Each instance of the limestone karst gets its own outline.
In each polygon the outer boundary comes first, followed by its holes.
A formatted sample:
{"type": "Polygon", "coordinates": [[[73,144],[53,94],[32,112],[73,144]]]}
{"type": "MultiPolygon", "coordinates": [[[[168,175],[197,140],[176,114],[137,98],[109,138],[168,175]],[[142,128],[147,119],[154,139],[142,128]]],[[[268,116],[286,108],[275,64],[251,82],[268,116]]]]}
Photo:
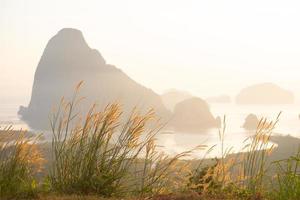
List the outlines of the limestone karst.
{"type": "Polygon", "coordinates": [[[212,128],[216,128],[220,127],[220,120],[219,118],[215,118],[210,111],[208,104],[202,99],[200,98],[194,97],[185,100],[179,103],[175,106],[174,113],[172,119],[170,123],[176,131],[180,131],[199,132],[212,128]]]}
{"type": "Polygon", "coordinates": [[[151,90],[139,84],[126,75],[123,71],[114,66],[107,63],[98,51],[89,47],[85,40],[80,30],[66,28],[59,31],[55,36],[51,38],[46,47],[40,60],[35,73],[30,102],[27,107],[21,106],[19,112],[22,119],[28,123],[31,128],[38,129],[49,129],[49,121],[48,117],[52,108],[58,104],[62,96],[69,97],[73,94],[73,90],[77,83],[83,80],[84,84],[80,92],[81,96],[86,97],[83,106],[85,108],[95,102],[101,107],[105,107],[108,103],[117,102],[121,104],[125,113],[129,113],[136,106],[143,111],[154,107],[159,117],[168,118],[170,113],[163,104],[160,96],[151,90]]]}

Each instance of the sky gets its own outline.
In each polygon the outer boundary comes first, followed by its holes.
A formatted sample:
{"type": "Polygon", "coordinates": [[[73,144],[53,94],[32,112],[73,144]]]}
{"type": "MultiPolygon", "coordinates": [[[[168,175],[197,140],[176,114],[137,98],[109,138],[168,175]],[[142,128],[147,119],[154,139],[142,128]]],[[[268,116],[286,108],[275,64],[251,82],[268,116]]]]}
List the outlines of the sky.
{"type": "Polygon", "coordinates": [[[273,82],[296,93],[300,90],[300,28],[299,24],[300,16],[300,1],[293,0],[253,0],[249,1],[233,0],[153,0],[149,1],[143,0],[83,0],[0,0],[0,102],[20,101],[25,103],[29,101],[34,74],[38,62],[49,39],[57,33],[61,28],[70,27],[80,29],[90,47],[99,50],[108,63],[116,65],[135,80],[159,93],[171,88],[175,88],[188,91],[201,97],[213,96],[223,94],[236,95],[241,88],[255,83],[266,82],[273,82]]]}

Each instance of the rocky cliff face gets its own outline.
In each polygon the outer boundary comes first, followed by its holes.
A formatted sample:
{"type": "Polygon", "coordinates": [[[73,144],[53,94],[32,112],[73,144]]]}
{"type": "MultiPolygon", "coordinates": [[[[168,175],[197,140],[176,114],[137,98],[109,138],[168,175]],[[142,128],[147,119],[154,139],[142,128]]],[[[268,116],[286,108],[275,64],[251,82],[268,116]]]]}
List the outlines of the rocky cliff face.
{"type": "Polygon", "coordinates": [[[73,94],[75,85],[83,80],[84,84],[82,89],[79,94],[87,99],[85,106],[89,105],[94,102],[96,102],[103,107],[109,103],[116,102],[120,102],[123,106],[125,114],[129,112],[136,106],[142,110],[154,108],[159,116],[163,118],[167,118],[171,115],[164,106],[159,95],[158,95],[151,90],[135,82],[119,69],[112,65],[107,64],[104,59],[98,51],[89,47],[84,39],[83,35],[79,30],[66,28],[58,32],[48,43],[39,62],[35,73],[31,99],[28,107],[21,106],[19,112],[21,118],[29,124],[29,126],[35,129],[45,129],[49,128],[49,122],[48,117],[52,107],[58,104],[62,96],[69,98],[73,94]]]}
{"type": "Polygon", "coordinates": [[[293,93],[278,86],[274,84],[270,83],[261,83],[263,84],[259,84],[255,85],[242,89],[240,93],[237,95],[236,99],[236,103],[241,104],[289,104],[294,103],[294,97],[293,93]]]}

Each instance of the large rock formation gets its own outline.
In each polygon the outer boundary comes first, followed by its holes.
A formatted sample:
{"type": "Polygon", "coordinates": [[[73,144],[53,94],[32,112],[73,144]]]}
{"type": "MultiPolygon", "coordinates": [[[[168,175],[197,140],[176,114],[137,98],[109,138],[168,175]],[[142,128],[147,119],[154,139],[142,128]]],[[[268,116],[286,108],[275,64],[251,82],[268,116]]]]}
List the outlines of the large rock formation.
{"type": "Polygon", "coordinates": [[[178,131],[199,132],[207,129],[220,127],[220,119],[215,119],[211,113],[208,105],[205,101],[200,98],[198,98],[194,97],[194,98],[187,99],[181,102],[176,105],[174,110],[174,114],[170,123],[175,130],[178,131]]]}
{"type": "Polygon", "coordinates": [[[73,94],[75,85],[83,79],[84,83],[80,95],[87,98],[85,105],[87,110],[87,106],[96,101],[100,106],[104,106],[109,103],[118,102],[122,104],[125,112],[129,112],[136,106],[143,110],[144,109],[154,108],[159,116],[166,117],[170,115],[169,111],[165,108],[159,95],[137,83],[130,78],[123,72],[114,66],[108,64],[97,50],[89,48],[81,32],[75,29],[66,28],[58,32],[48,43],[41,58],[36,70],[34,80],[31,99],[28,107],[21,106],[19,112],[21,118],[27,122],[29,126],[35,129],[42,129],[49,128],[49,123],[48,116],[52,107],[58,104],[62,96],[69,97],[73,94]]]}
{"type": "Polygon", "coordinates": [[[236,98],[236,102],[239,104],[290,104],[294,102],[294,97],[293,93],[278,86],[274,84],[270,83],[261,83],[263,84],[259,84],[255,85],[242,89],[240,93],[238,94],[236,98]]]}
{"type": "Polygon", "coordinates": [[[161,95],[162,99],[164,104],[168,109],[173,110],[176,104],[184,100],[192,97],[193,96],[189,93],[185,91],[175,90],[177,89],[172,89],[168,91],[161,95]]]}

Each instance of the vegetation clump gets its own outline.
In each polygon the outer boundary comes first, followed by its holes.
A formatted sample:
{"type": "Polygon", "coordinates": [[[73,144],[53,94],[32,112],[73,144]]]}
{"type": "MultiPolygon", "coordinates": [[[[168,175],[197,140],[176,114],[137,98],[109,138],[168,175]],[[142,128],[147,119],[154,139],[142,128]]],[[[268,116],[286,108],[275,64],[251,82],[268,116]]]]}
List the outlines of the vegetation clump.
{"type": "Polygon", "coordinates": [[[169,156],[163,153],[155,143],[155,138],[161,127],[152,109],[142,115],[135,109],[127,120],[123,121],[121,106],[113,103],[106,106],[103,110],[97,111],[97,106],[93,105],[84,118],[77,110],[80,100],[78,96],[79,84],[71,101],[62,100],[56,112],[52,115],[51,122],[53,137],[50,150],[52,157],[48,161],[48,168],[44,168],[44,158],[38,147],[40,144],[37,138],[23,136],[26,134],[12,135],[16,133],[9,128],[5,129],[6,136],[13,135],[13,141],[0,136],[0,199],[31,198],[50,199],[81,199],[82,194],[84,199],[118,198],[133,199],[217,199],[287,199],[294,200],[299,199],[300,191],[299,165],[300,161],[300,149],[297,154],[285,159],[270,162],[269,158],[275,146],[270,143],[270,137],[279,120],[279,116],[273,121],[262,118],[259,122],[253,136],[249,137],[245,142],[244,148],[235,154],[232,147],[227,147],[224,143],[226,128],[226,118],[224,117],[219,133],[220,145],[218,158],[212,159],[205,158],[198,160],[183,160],[195,150],[206,150],[206,156],[218,145],[208,148],[204,145],[200,145],[191,150],[180,153],[174,156],[169,156]],[[41,170],[45,176],[39,177],[41,170]]]}
{"type": "Polygon", "coordinates": [[[149,110],[146,114],[140,114],[134,109],[128,120],[122,123],[120,119],[122,114],[119,104],[111,104],[105,107],[103,111],[96,111],[95,104],[86,115],[85,119],[81,121],[75,121],[80,119],[75,112],[75,107],[78,102],[77,91],[70,102],[66,102],[62,101],[57,113],[53,115],[51,123],[53,135],[52,145],[53,157],[53,162],[48,176],[51,189],[63,193],[96,194],[104,196],[118,196],[126,194],[146,195],[147,194],[158,193],[165,189],[166,181],[171,169],[179,159],[190,153],[190,151],[184,152],[173,157],[170,157],[162,153],[158,152],[155,142],[155,137],[161,126],[156,123],[152,124],[153,128],[147,127],[150,121],[155,121],[153,110],[149,110]]]}
{"type": "Polygon", "coordinates": [[[0,136],[0,198],[30,198],[36,196],[37,189],[37,182],[35,178],[36,174],[41,170],[44,161],[37,147],[36,142],[38,138],[29,137],[25,137],[26,133],[25,131],[19,131],[17,136],[15,131],[13,131],[11,127],[7,127],[2,130],[7,134],[0,136]],[[10,140],[7,138],[14,138],[14,140],[10,140]]]}

